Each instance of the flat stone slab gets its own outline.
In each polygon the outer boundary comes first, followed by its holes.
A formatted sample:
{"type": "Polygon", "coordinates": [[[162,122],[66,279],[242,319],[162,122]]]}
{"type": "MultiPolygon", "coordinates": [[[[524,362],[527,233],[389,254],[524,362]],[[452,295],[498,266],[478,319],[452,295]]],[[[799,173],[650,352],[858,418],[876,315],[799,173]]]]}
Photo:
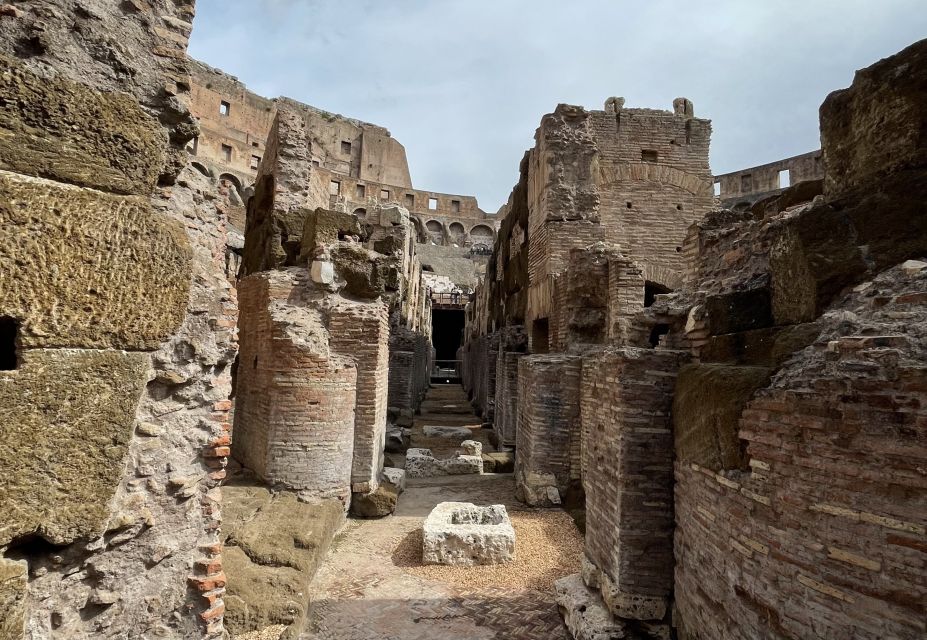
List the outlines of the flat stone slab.
{"type": "Polygon", "coordinates": [[[423,426],[423,435],[427,437],[434,437],[445,438],[459,441],[471,439],[473,435],[473,431],[466,427],[442,426],[423,426]]]}
{"type": "Polygon", "coordinates": [[[437,564],[470,566],[506,563],[515,560],[515,532],[504,505],[480,506],[462,502],[444,502],[437,505],[425,520],[423,526],[423,563],[428,564],[437,564]]]}
{"type": "Polygon", "coordinates": [[[449,459],[440,459],[435,457],[430,449],[420,448],[411,448],[407,450],[405,470],[408,477],[414,478],[431,477],[451,475],[482,474],[483,470],[483,461],[481,455],[468,455],[460,453],[449,459]]]}

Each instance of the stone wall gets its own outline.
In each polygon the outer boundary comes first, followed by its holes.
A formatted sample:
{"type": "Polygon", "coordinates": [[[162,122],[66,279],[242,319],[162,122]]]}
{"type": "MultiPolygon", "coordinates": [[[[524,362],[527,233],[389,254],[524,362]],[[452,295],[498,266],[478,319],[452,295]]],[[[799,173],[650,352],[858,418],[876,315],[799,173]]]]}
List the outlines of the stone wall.
{"type": "Polygon", "coordinates": [[[12,367],[0,373],[0,405],[7,419],[0,429],[5,473],[1,488],[0,635],[7,637],[221,637],[224,583],[219,543],[220,491],[229,441],[230,369],[235,352],[236,298],[225,276],[225,244],[228,207],[212,182],[188,167],[183,147],[198,131],[187,108],[189,80],[185,51],[193,17],[193,2],[73,2],[66,0],[6,6],[0,21],[0,52],[5,70],[0,85],[0,221],[0,315],[13,329],[2,349],[13,353],[12,367]]]}
{"type": "Polygon", "coordinates": [[[217,176],[224,176],[241,188],[249,186],[255,179],[279,104],[300,112],[310,127],[316,132],[316,145],[311,160],[315,166],[343,175],[411,188],[411,180],[404,148],[383,127],[338,115],[286,98],[270,100],[252,92],[236,78],[195,60],[191,60],[191,110],[200,123],[200,135],[187,146],[195,161],[217,176]]]}
{"type": "Polygon", "coordinates": [[[811,152],[717,176],[714,179],[717,186],[717,194],[725,208],[738,209],[748,207],[760,199],[776,194],[789,187],[805,181],[821,181],[825,175],[823,155],[819,149],[811,152]],[[783,181],[783,172],[787,172],[787,181],[783,181]]]}

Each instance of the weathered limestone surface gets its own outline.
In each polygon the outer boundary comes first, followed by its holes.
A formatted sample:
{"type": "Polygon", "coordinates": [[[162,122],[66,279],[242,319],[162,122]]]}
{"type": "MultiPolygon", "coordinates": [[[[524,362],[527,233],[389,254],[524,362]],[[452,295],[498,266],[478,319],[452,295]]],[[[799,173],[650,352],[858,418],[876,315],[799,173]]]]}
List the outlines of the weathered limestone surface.
{"type": "Polygon", "coordinates": [[[598,593],[586,586],[579,574],[574,574],[557,580],[554,585],[557,603],[565,624],[574,640],[622,640],[629,637],[625,625],[615,619],[604,605],[598,593]]]}
{"type": "Polygon", "coordinates": [[[513,561],[515,556],[515,532],[504,505],[496,505],[481,507],[469,503],[453,502],[438,503],[425,520],[423,526],[423,563],[428,564],[442,564],[471,566],[504,563],[513,561]]]}
{"type": "Polygon", "coordinates": [[[483,474],[483,460],[480,454],[473,455],[459,452],[451,458],[444,459],[435,457],[430,449],[416,448],[410,448],[406,453],[406,464],[405,469],[408,476],[412,478],[431,477],[448,475],[483,474]]]}
{"type": "Polygon", "coordinates": [[[271,493],[266,487],[230,485],[223,488],[225,503],[223,528],[225,573],[228,577],[226,625],[231,634],[239,634],[275,624],[289,625],[291,635],[298,633],[306,621],[309,585],[328,549],[331,538],[344,519],[342,505],[336,500],[326,500],[313,504],[302,503],[290,492],[271,493]]]}
{"type": "Polygon", "coordinates": [[[6,470],[0,492],[0,548],[23,536],[36,534],[55,544],[62,545],[103,534],[110,516],[108,507],[122,475],[139,399],[148,377],[148,358],[142,354],[108,351],[60,350],[29,350],[18,370],[0,372],[0,406],[4,407],[4,419],[0,427],[0,465],[6,470]]]}
{"type": "Polygon", "coordinates": [[[52,74],[38,75],[27,70],[10,58],[0,55],[0,64],[4,69],[0,79],[0,168],[17,172],[117,193],[149,195],[164,162],[166,136],[158,122],[147,113],[134,98],[124,93],[100,92],[86,85],[52,74]]]}
{"type": "Polygon", "coordinates": [[[23,561],[14,561],[0,558],[0,612],[0,638],[14,640],[22,637],[25,631],[26,613],[25,603],[28,584],[28,564],[23,561]]]}
{"type": "Polygon", "coordinates": [[[54,0],[4,6],[0,20],[0,55],[4,56],[0,81],[3,254],[0,277],[0,315],[20,320],[18,369],[3,374],[19,388],[4,398],[1,414],[22,417],[6,427],[31,431],[17,441],[47,433],[20,457],[29,468],[11,466],[2,487],[47,486],[40,516],[47,518],[48,538],[79,536],[54,550],[43,542],[42,524],[29,525],[38,535],[0,542],[2,554],[27,561],[30,577],[24,601],[25,637],[218,637],[222,635],[221,545],[216,535],[221,516],[220,490],[229,440],[228,416],[237,311],[232,287],[226,278],[227,202],[213,181],[189,169],[185,145],[198,131],[186,105],[189,82],[186,49],[193,13],[193,0],[153,0],[114,3],[97,0],[54,0]],[[74,520],[55,532],[57,512],[70,510],[74,520]],[[68,505],[88,492],[79,508],[68,505]],[[83,464],[78,486],[74,471],[83,464]]]}
{"type": "Polygon", "coordinates": [[[869,183],[875,183],[888,174],[927,164],[927,130],[923,123],[924,100],[927,93],[927,77],[922,70],[927,64],[927,42],[922,40],[899,52],[857,72],[851,87],[831,93],[821,106],[821,140],[826,168],[825,189],[830,196],[869,183]]]}
{"type": "Polygon", "coordinates": [[[703,364],[685,366],[680,370],[673,399],[674,431],[676,457],[681,463],[691,462],[715,471],[747,468],[747,463],[738,434],[740,413],[756,391],[767,384],[771,371],[764,367],[746,367],[703,364]]]}
{"type": "Polygon", "coordinates": [[[185,314],[189,296],[192,253],[188,239],[180,224],[155,213],[146,199],[112,195],[0,171],[0,232],[5,240],[0,247],[0,310],[20,321],[22,347],[68,347],[154,350],[177,329],[185,314]],[[51,238],[61,238],[60,242],[47,242],[51,238]]]}

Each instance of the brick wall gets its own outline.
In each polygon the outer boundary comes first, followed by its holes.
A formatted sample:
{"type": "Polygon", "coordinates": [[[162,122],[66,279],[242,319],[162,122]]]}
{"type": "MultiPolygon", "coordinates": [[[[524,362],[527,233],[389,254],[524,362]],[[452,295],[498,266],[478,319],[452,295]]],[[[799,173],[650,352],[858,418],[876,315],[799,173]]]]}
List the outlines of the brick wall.
{"type": "Polygon", "coordinates": [[[516,444],[516,479],[520,498],[532,505],[556,503],[578,476],[580,466],[579,409],[581,357],[561,354],[524,356],[518,360],[518,410],[516,444]]]}
{"type": "Polygon", "coordinates": [[[233,456],[270,484],[279,484],[323,497],[336,497],[348,502],[353,456],[357,369],[352,359],[336,353],[329,348],[329,333],[322,313],[317,306],[291,304],[306,294],[306,270],[269,271],[244,278],[239,282],[240,318],[240,348],[233,447],[233,456]]]}
{"type": "Polygon", "coordinates": [[[673,586],[673,439],[670,416],[676,373],[686,355],[679,351],[621,348],[600,351],[583,359],[581,394],[582,474],[586,498],[586,557],[610,580],[611,588],[601,590],[613,613],[624,618],[643,619],[661,619],[665,615],[673,586]]]}
{"type": "MultiPolygon", "coordinates": [[[[676,464],[677,539],[676,601],[688,638],[703,638],[920,638],[927,632],[924,601],[927,588],[924,571],[925,497],[923,476],[914,471],[921,456],[904,442],[924,434],[922,401],[927,381],[921,368],[890,371],[884,347],[856,351],[859,338],[838,339],[836,349],[846,349],[832,372],[791,388],[767,390],[748,405],[741,418],[740,436],[746,441],[750,472],[715,472],[692,462],[676,464]]],[[[800,359],[790,369],[803,366],[800,359]]]]}
{"type": "Polygon", "coordinates": [[[369,490],[377,485],[383,465],[383,454],[385,444],[389,354],[388,348],[389,332],[387,308],[385,303],[366,305],[338,305],[332,310],[329,324],[330,344],[332,350],[350,357],[356,364],[358,382],[356,390],[353,455],[351,481],[355,492],[369,490]]]}

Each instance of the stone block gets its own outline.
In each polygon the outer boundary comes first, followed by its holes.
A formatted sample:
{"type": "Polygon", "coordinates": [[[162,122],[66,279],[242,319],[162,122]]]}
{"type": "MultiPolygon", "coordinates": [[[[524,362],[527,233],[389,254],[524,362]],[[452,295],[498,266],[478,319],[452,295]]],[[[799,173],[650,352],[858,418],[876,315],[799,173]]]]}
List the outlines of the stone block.
{"type": "Polygon", "coordinates": [[[402,493],[405,489],[406,485],[406,473],[403,469],[392,467],[385,467],[382,474],[381,481],[382,484],[387,484],[395,487],[398,493],[402,493]]]}
{"type": "Polygon", "coordinates": [[[409,211],[403,207],[395,206],[388,206],[380,208],[379,217],[379,224],[382,226],[390,226],[388,225],[399,226],[409,224],[409,211]]]}
{"type": "Polygon", "coordinates": [[[831,93],[820,108],[822,152],[827,169],[825,187],[828,194],[833,195],[875,180],[891,171],[927,165],[927,129],[923,126],[927,113],[924,96],[927,91],[927,41],[922,40],[899,52],[857,72],[851,87],[831,93]]]}
{"type": "Polygon", "coordinates": [[[26,617],[26,607],[25,603],[28,589],[28,564],[24,561],[16,561],[0,558],[0,639],[18,640],[24,636],[26,617]]]}
{"type": "Polygon", "coordinates": [[[422,448],[410,448],[406,454],[406,464],[405,469],[408,476],[413,478],[432,477],[451,475],[482,474],[483,470],[482,456],[456,454],[453,458],[446,459],[439,459],[434,457],[431,450],[422,448]]]}
{"type": "Polygon", "coordinates": [[[24,347],[114,348],[129,350],[154,350],[170,337],[185,317],[189,294],[192,252],[185,232],[179,224],[152,212],[147,199],[113,196],[101,192],[0,172],[0,303],[0,314],[16,318],[21,326],[20,344],[24,347]]]}
{"type": "Polygon", "coordinates": [[[122,194],[150,195],[164,161],[164,151],[169,141],[160,124],[144,111],[136,99],[121,93],[103,93],[61,77],[38,76],[10,58],[2,57],[0,63],[4,70],[0,79],[0,168],[20,173],[122,194]]]}
{"type": "Polygon", "coordinates": [[[331,249],[332,261],[338,277],[345,282],[344,291],[350,295],[362,298],[376,298],[389,291],[395,291],[399,289],[401,276],[396,259],[371,251],[356,243],[339,243],[331,249]]]}
{"type": "Polygon", "coordinates": [[[365,518],[373,518],[387,516],[394,512],[398,501],[399,491],[397,486],[381,482],[375,490],[368,493],[353,493],[351,501],[351,511],[354,515],[365,518]]]}
{"type": "Polygon", "coordinates": [[[712,335],[726,334],[768,327],[774,324],[771,310],[770,293],[768,287],[762,287],[745,291],[737,291],[722,295],[712,296],[707,299],[705,308],[707,313],[709,330],[712,335]]]}
{"type": "Polygon", "coordinates": [[[504,505],[480,507],[470,503],[444,502],[437,505],[425,520],[423,527],[423,563],[430,564],[462,565],[466,566],[496,564],[515,561],[515,533],[504,505]]]}
{"type": "Polygon", "coordinates": [[[820,327],[814,323],[802,323],[802,324],[753,330],[710,337],[699,353],[700,359],[704,362],[718,362],[768,367],[777,367],[792,354],[811,344],[820,335],[820,327]]]}
{"type": "Polygon", "coordinates": [[[297,633],[305,621],[308,587],[328,549],[333,536],[345,519],[341,505],[337,500],[325,500],[310,504],[299,501],[293,493],[285,491],[273,494],[264,486],[223,486],[223,516],[222,531],[226,541],[223,553],[223,568],[228,578],[225,621],[227,628],[233,636],[275,624],[291,625],[297,633]]]}
{"type": "Polygon", "coordinates": [[[489,473],[510,473],[514,472],[514,468],[515,458],[514,453],[510,451],[504,452],[491,452],[482,454],[483,462],[484,472],[489,473]]]}
{"type": "Polygon", "coordinates": [[[554,584],[556,603],[573,640],[622,640],[629,637],[626,627],[621,621],[615,620],[602,601],[600,595],[586,586],[578,573],[557,580],[554,584]]]}
{"type": "Polygon", "coordinates": [[[673,402],[675,453],[678,461],[694,463],[716,471],[724,469],[747,469],[747,458],[738,434],[740,416],[747,403],[757,390],[766,385],[771,374],[771,369],[763,367],[731,366],[710,364],[686,365],[680,370],[673,402]]]}
{"type": "Polygon", "coordinates": [[[307,260],[317,245],[332,245],[348,236],[356,236],[361,237],[363,234],[359,219],[354,214],[319,208],[307,214],[303,224],[300,261],[307,260]]]}
{"type": "Polygon", "coordinates": [[[423,434],[425,437],[444,438],[460,441],[463,440],[468,440],[473,436],[473,431],[466,427],[438,426],[423,426],[423,434]]]}
{"type": "Polygon", "coordinates": [[[4,480],[0,486],[0,547],[19,537],[36,534],[54,544],[65,544],[103,534],[109,515],[108,505],[124,473],[125,458],[132,435],[136,409],[147,379],[149,360],[145,354],[113,351],[47,350],[27,350],[18,370],[0,371],[0,464],[4,471],[4,480]]]}

